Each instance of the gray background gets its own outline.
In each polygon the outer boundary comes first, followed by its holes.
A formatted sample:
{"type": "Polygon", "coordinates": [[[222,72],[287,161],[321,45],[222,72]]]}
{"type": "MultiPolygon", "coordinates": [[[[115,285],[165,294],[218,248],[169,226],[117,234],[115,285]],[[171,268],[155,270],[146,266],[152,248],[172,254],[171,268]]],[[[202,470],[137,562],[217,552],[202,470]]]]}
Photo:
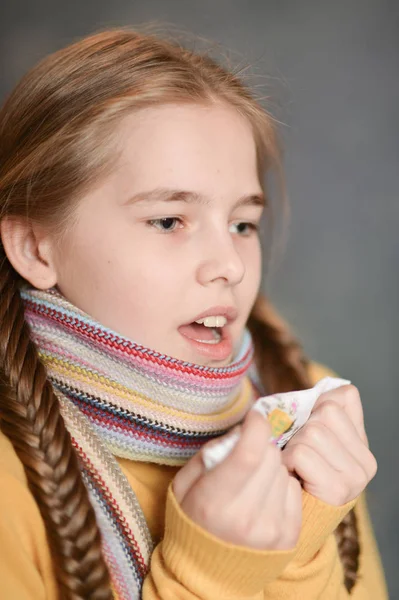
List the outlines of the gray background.
{"type": "Polygon", "coordinates": [[[0,19],[1,71],[0,94],[3,98],[20,77],[38,59],[78,37],[107,26],[135,25],[154,20],[171,23],[229,47],[238,60],[254,64],[258,74],[255,84],[265,82],[276,98],[276,116],[284,121],[286,175],[292,211],[289,242],[278,270],[267,281],[267,289],[284,316],[290,321],[309,355],[355,382],[362,392],[370,443],[379,463],[379,474],[370,486],[369,503],[392,597],[399,598],[398,557],[399,546],[398,449],[395,436],[399,414],[396,388],[399,291],[397,273],[399,258],[397,231],[399,220],[398,184],[399,128],[399,82],[398,71],[399,45],[399,2],[392,0],[291,1],[287,0],[198,0],[120,0],[91,2],[48,0],[2,0],[0,19]]]}

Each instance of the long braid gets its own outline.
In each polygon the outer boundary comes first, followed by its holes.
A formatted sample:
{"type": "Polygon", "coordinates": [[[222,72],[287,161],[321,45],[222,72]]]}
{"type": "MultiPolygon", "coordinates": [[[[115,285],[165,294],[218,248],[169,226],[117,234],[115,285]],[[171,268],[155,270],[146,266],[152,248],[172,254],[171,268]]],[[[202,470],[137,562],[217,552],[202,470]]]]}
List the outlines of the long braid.
{"type": "MultiPolygon", "coordinates": [[[[274,309],[266,297],[259,295],[251,313],[248,325],[254,341],[256,362],[263,385],[270,393],[304,389],[311,387],[308,369],[309,361],[304,355],[300,345],[290,332],[288,326],[274,309]]],[[[358,538],[356,515],[353,509],[346,516],[335,531],[340,558],[344,569],[344,583],[346,588],[350,593],[356,582],[360,550],[358,538]]]]}
{"type": "Polygon", "coordinates": [[[344,582],[347,589],[350,592],[356,583],[358,576],[360,550],[360,546],[358,538],[357,517],[355,511],[351,510],[342,521],[337,528],[336,533],[339,553],[344,570],[344,582]]]}
{"type": "Polygon", "coordinates": [[[18,290],[19,276],[11,266],[0,244],[0,428],[9,439],[24,467],[29,487],[37,503],[46,527],[47,536],[62,600],[110,600],[112,596],[108,571],[101,552],[101,539],[95,516],[79,467],[76,455],[59,409],[59,403],[30,335],[29,325],[25,321],[23,304],[18,290]]]}

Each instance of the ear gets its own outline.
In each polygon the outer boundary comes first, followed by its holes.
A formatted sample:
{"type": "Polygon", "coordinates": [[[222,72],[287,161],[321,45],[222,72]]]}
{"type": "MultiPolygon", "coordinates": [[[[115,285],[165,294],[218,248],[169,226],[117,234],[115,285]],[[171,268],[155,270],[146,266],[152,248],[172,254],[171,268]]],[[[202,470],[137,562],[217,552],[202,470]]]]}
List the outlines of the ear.
{"type": "Polygon", "coordinates": [[[45,232],[44,228],[21,217],[4,217],[0,223],[0,233],[5,252],[9,261],[18,273],[35,287],[39,289],[47,289],[54,286],[57,281],[55,264],[52,258],[52,245],[49,233],[45,232]]]}

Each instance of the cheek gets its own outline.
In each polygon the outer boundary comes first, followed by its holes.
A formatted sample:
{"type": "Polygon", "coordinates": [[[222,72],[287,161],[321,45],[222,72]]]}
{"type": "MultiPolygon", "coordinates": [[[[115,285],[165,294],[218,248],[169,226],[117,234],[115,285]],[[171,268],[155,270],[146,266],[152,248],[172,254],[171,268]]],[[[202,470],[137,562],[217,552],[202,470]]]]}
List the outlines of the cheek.
{"type": "Polygon", "coordinates": [[[256,255],[254,259],[254,272],[255,270],[254,276],[257,282],[257,288],[259,288],[261,279],[262,277],[262,251],[261,247],[260,242],[258,242],[256,251],[256,255]]]}
{"type": "Polygon", "coordinates": [[[252,246],[248,248],[244,258],[246,266],[245,272],[246,286],[247,293],[252,296],[254,301],[260,286],[262,274],[262,255],[260,242],[257,238],[252,246]]]}
{"type": "Polygon", "coordinates": [[[187,280],[184,268],[184,261],[180,260],[165,260],[165,252],[156,253],[140,254],[140,260],[127,260],[126,270],[130,277],[134,293],[138,294],[157,297],[158,303],[161,297],[163,301],[179,292],[183,282],[187,280]]]}
{"type": "Polygon", "coordinates": [[[253,246],[246,247],[241,254],[243,261],[245,261],[245,275],[243,280],[237,290],[237,296],[240,306],[240,310],[242,317],[237,324],[237,335],[241,333],[246,324],[252,308],[259,292],[261,282],[262,256],[260,244],[257,240],[253,246]]]}
{"type": "Polygon", "coordinates": [[[124,283],[124,293],[129,300],[130,306],[134,307],[135,314],[140,316],[149,327],[156,328],[160,331],[168,326],[168,322],[176,317],[176,311],[186,303],[190,290],[188,284],[188,274],[184,267],[184,261],[165,259],[165,252],[151,252],[149,248],[147,253],[140,254],[140,260],[123,259],[125,264],[122,268],[124,283]],[[164,319],[168,315],[169,319],[164,319]]]}

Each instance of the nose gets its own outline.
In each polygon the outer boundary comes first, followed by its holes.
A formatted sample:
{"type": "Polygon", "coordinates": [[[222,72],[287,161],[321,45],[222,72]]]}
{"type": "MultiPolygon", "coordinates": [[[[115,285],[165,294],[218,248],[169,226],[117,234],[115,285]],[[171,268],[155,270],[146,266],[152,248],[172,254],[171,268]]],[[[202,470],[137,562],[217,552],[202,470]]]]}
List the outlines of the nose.
{"type": "Polygon", "coordinates": [[[231,286],[235,286],[241,282],[245,273],[245,265],[235,245],[232,235],[228,232],[218,232],[214,231],[204,239],[200,253],[200,259],[197,270],[197,281],[203,285],[207,285],[218,280],[226,285],[231,286]]]}

